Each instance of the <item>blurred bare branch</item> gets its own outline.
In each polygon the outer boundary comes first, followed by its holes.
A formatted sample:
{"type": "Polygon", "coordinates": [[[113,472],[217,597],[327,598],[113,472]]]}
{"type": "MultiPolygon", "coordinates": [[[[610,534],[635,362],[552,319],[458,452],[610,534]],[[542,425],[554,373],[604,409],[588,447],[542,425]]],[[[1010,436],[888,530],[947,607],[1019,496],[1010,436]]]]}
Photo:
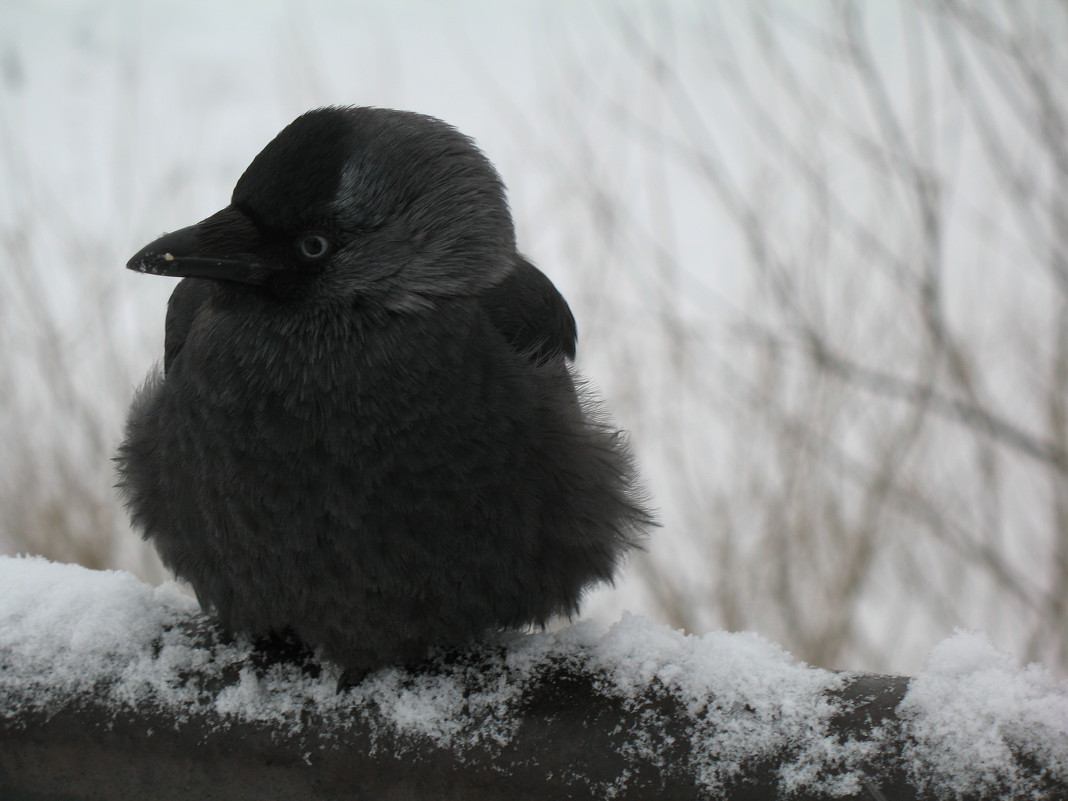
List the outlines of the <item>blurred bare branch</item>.
{"type": "MultiPolygon", "coordinates": [[[[658,332],[662,379],[688,398],[654,435],[674,472],[686,540],[698,548],[715,578],[680,581],[677,560],[655,551],[640,571],[667,620],[696,628],[710,605],[719,624],[768,631],[809,661],[835,666],[873,648],[869,623],[898,605],[927,628],[978,624],[1016,639],[1029,656],[1068,665],[1068,572],[1068,380],[1066,370],[1068,211],[1065,56],[1057,35],[1068,31],[1068,5],[919,0],[898,7],[893,49],[887,46],[888,11],[837,1],[786,9],[774,3],[747,4],[743,11],[715,5],[694,16],[674,6],[652,25],[638,13],[620,11],[614,20],[621,42],[656,90],[654,101],[610,103],[612,123],[631,131],[638,146],[657,150],[705,189],[710,214],[724,215],[742,245],[751,286],[746,301],[716,307],[731,314],[730,338],[709,346],[707,321],[667,325],[662,305],[658,332]],[[726,130],[712,115],[711,93],[725,93],[740,117],[726,130]],[[678,455],[701,448],[727,448],[727,471],[678,455]],[[726,131],[744,129],[759,156],[738,162],[726,131]],[[969,245],[985,238],[1013,244],[1013,256],[989,248],[974,258],[969,245]],[[725,415],[729,444],[702,430],[710,414],[725,415]],[[1032,395],[1012,375],[1020,370],[1036,379],[1032,395]],[[1052,505],[1048,518],[1035,514],[1045,499],[1052,505]]],[[[684,265],[663,279],[678,287],[703,266],[657,255],[654,264],[684,265]]],[[[640,229],[634,209],[620,206],[613,225],[640,229]]],[[[885,649],[872,667],[885,668],[892,659],[885,649]]],[[[659,403],[647,392],[634,403],[659,403]]],[[[662,251],[680,246],[658,238],[662,251]]],[[[661,219],[651,230],[672,229],[661,219]]]]}

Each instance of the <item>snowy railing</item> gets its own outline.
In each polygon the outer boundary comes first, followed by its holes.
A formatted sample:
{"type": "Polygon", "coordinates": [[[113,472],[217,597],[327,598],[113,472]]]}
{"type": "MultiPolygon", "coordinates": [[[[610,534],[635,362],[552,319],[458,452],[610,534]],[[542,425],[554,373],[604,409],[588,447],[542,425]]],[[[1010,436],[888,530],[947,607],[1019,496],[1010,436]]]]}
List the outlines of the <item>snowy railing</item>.
{"type": "Polygon", "coordinates": [[[381,670],[346,692],[336,693],[337,672],[313,662],[273,661],[247,643],[229,641],[188,599],[168,587],[153,590],[126,573],[90,571],[37,559],[0,559],[0,799],[21,799],[486,799],[855,799],[1068,798],[1068,687],[1035,665],[1020,670],[979,636],[959,634],[937,647],[925,672],[913,678],[834,673],[806,667],[756,635],[719,633],[690,638],[630,617],[605,632],[584,624],[547,635],[514,635],[475,651],[444,657],[421,673],[381,670]]]}

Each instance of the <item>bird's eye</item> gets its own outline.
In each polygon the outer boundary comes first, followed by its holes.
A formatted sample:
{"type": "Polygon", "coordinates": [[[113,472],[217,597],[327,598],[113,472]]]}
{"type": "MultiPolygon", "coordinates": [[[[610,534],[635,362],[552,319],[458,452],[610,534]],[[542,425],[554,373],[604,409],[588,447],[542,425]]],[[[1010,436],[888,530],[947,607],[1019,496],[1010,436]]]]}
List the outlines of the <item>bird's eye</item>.
{"type": "Polygon", "coordinates": [[[317,259],[326,255],[330,248],[330,243],[327,238],[319,234],[306,234],[298,240],[297,245],[300,255],[307,259],[317,259]]]}

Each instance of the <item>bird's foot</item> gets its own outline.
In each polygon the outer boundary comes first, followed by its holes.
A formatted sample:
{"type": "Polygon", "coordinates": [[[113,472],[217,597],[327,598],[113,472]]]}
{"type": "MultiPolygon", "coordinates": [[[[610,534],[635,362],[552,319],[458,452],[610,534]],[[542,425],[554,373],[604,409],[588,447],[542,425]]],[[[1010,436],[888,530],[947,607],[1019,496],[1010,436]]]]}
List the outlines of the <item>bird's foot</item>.
{"type": "Polygon", "coordinates": [[[287,663],[299,665],[303,673],[314,678],[321,674],[321,667],[315,659],[314,652],[290,630],[280,632],[271,632],[253,639],[254,649],[252,655],[253,664],[262,669],[267,669],[278,663],[287,663]]]}
{"type": "Polygon", "coordinates": [[[346,669],[340,676],[337,683],[336,692],[339,694],[343,692],[359,685],[370,671],[365,669],[346,669]]]}

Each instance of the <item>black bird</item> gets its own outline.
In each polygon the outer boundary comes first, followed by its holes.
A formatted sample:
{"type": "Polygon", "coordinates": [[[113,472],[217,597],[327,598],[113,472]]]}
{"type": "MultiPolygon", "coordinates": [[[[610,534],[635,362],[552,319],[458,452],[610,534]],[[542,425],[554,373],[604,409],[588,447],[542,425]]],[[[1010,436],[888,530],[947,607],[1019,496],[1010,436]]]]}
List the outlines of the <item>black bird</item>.
{"type": "Polygon", "coordinates": [[[567,304],[548,278],[516,251],[513,225],[498,174],[471,140],[438,119],[399,110],[332,106],[304,113],[267,145],[237,182],[230,205],[196,225],[162,236],[134,256],[126,267],[140,272],[183,277],[168,302],[163,371],[153,370],[132,403],[117,461],[121,490],[135,525],[230,631],[295,636],[357,677],[382,665],[417,663],[433,645],[461,645],[490,630],[517,628],[576,612],[585,587],[610,579],[625,552],[639,542],[649,524],[625,438],[607,424],[572,372],[577,327],[567,304]]]}

